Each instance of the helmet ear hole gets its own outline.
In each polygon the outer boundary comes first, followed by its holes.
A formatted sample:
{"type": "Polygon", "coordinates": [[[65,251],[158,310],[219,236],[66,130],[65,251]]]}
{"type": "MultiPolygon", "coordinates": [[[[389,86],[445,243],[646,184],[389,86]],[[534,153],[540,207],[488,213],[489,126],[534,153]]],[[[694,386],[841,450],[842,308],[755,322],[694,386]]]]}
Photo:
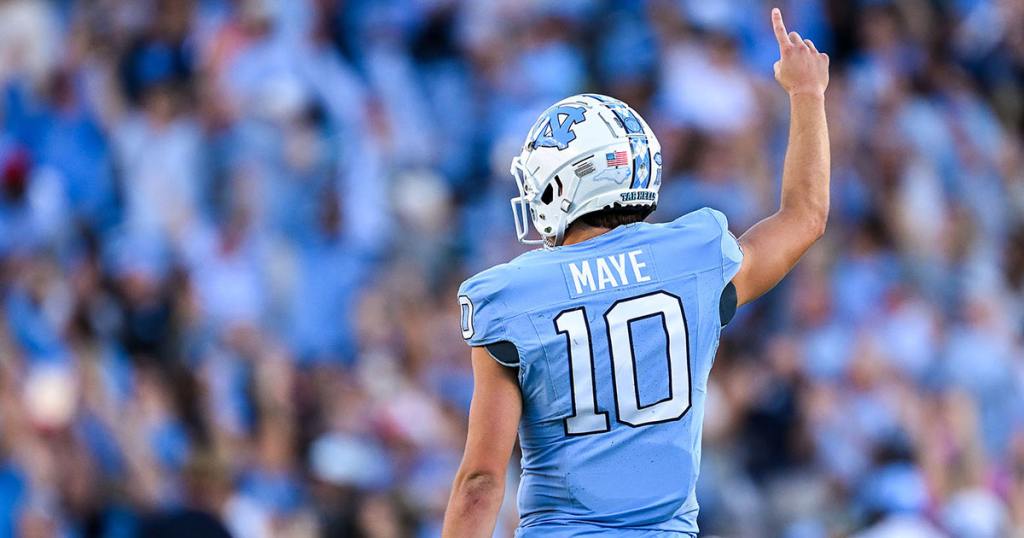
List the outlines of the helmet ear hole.
{"type": "Polygon", "coordinates": [[[550,204],[553,200],[554,192],[553,185],[549,183],[546,188],[542,195],[541,200],[544,204],[550,204]]]}

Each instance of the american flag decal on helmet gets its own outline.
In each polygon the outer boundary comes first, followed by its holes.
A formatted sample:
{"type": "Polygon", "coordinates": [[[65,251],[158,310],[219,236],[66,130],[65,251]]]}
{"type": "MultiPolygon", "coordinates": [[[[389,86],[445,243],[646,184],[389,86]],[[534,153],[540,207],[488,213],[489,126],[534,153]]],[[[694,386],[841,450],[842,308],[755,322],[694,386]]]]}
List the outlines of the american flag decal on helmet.
{"type": "Polygon", "coordinates": [[[628,163],[627,156],[627,152],[623,151],[617,151],[613,152],[606,153],[606,162],[607,166],[612,167],[624,166],[628,163]]]}

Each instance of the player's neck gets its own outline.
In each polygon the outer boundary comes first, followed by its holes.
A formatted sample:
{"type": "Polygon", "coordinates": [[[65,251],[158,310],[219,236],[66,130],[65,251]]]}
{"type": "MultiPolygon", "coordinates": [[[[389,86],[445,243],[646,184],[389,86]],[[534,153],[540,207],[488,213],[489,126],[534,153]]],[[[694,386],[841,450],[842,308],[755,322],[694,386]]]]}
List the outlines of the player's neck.
{"type": "Polygon", "coordinates": [[[611,228],[593,227],[580,223],[573,226],[567,231],[562,244],[564,246],[579,243],[611,231],[611,228]]]}

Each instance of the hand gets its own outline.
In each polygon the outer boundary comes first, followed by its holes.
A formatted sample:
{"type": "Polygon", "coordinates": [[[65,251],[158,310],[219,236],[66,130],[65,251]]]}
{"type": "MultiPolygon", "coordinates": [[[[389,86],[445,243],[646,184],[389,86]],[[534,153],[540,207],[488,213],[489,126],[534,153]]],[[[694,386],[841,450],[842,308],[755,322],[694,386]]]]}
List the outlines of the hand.
{"type": "Polygon", "coordinates": [[[802,38],[797,32],[787,32],[779,9],[775,7],[772,11],[773,29],[779,45],[781,59],[774,64],[775,78],[790,95],[807,94],[823,96],[829,80],[828,68],[829,60],[827,54],[818,52],[811,40],[802,38]]]}

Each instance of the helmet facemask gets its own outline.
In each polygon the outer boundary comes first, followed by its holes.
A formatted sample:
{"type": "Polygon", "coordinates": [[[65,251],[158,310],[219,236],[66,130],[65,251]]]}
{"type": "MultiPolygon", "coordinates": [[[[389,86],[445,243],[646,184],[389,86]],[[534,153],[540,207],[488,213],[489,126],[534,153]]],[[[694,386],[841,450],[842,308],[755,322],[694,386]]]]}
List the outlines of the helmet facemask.
{"type": "Polygon", "coordinates": [[[510,171],[515,179],[520,195],[510,200],[516,227],[517,237],[520,242],[533,245],[556,246],[561,244],[567,225],[567,219],[570,202],[565,195],[569,187],[557,174],[547,184],[539,185],[535,175],[531,174],[520,158],[519,156],[513,159],[510,171]],[[531,224],[538,234],[539,238],[529,238],[531,224]]]}

